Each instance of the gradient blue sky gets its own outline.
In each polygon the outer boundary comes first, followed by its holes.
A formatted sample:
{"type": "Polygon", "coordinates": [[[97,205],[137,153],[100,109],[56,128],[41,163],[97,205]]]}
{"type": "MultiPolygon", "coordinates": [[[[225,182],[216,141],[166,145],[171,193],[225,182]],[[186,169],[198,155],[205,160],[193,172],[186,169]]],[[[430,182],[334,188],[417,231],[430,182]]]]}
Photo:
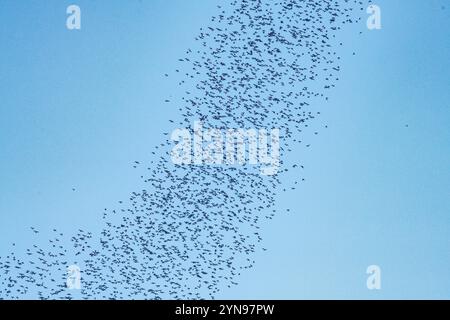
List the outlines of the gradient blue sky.
{"type": "MultiPolygon", "coordinates": [[[[289,160],[304,163],[306,181],[296,190],[277,195],[279,209],[292,208],[263,225],[264,246],[269,250],[256,254],[256,266],[242,275],[238,287],[224,288],[219,298],[285,299],[334,298],[388,299],[395,298],[450,298],[450,2],[442,0],[418,1],[375,1],[382,9],[382,31],[368,31],[364,22],[347,28],[342,34],[342,70],[339,81],[328,102],[316,105],[323,117],[314,123],[321,134],[308,137],[311,148],[294,150],[289,160]],[[382,291],[369,291],[366,287],[366,268],[373,263],[382,268],[382,291]]],[[[36,1],[0,0],[0,256],[9,251],[14,241],[20,251],[35,242],[28,226],[39,227],[44,238],[55,227],[69,234],[78,229],[100,229],[102,208],[112,207],[132,191],[142,189],[139,174],[131,167],[134,160],[144,161],[170,128],[167,120],[177,116],[178,108],[163,103],[166,98],[182,96],[174,77],[164,78],[164,73],[173,74],[177,61],[192,44],[197,33],[217,11],[218,0],[187,1],[181,0],[73,1],[82,8],[82,31],[68,31],[65,26],[67,1],[36,1]]],[[[283,182],[290,188],[294,177],[283,182]]]]}

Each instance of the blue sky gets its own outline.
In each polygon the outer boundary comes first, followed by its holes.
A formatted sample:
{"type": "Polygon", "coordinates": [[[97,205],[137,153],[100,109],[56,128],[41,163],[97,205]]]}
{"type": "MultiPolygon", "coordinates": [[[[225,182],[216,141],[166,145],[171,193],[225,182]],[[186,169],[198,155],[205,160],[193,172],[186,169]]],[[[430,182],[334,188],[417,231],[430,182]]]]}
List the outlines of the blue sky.
{"type": "MultiPolygon", "coordinates": [[[[382,9],[382,30],[368,31],[364,21],[341,32],[342,69],[337,87],[332,92],[328,103],[317,102],[323,118],[315,123],[320,134],[308,136],[312,148],[295,150],[289,156],[304,164],[306,181],[296,190],[277,195],[277,207],[291,209],[263,225],[265,251],[257,254],[255,267],[241,276],[238,286],[224,289],[218,298],[283,298],[287,299],[336,298],[386,299],[397,298],[450,298],[450,58],[450,5],[443,1],[381,1],[376,2],[382,9]],[[366,267],[374,263],[382,268],[382,290],[370,292],[366,287],[366,267]]],[[[69,32],[65,27],[67,1],[24,1],[2,0],[0,4],[0,208],[1,256],[15,242],[19,251],[34,242],[28,226],[37,226],[44,237],[54,227],[68,233],[79,228],[94,230],[101,228],[101,212],[140,187],[141,181],[132,166],[133,161],[146,159],[168,129],[168,120],[178,114],[177,108],[163,103],[166,98],[182,96],[173,77],[165,78],[164,73],[171,73],[178,67],[177,61],[192,44],[200,28],[208,23],[220,1],[126,1],[75,1],[82,8],[82,30],[69,32]]],[[[295,177],[286,177],[283,183],[289,187],[295,177]]]]}

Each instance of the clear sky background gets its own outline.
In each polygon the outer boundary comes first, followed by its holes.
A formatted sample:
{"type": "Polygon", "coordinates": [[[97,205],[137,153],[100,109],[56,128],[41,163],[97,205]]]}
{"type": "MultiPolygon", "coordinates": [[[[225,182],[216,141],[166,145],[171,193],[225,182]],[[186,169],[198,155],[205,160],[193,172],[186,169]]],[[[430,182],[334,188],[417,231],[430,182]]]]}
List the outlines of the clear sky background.
{"type": "MultiPolygon", "coordinates": [[[[238,287],[225,288],[217,298],[287,299],[332,298],[390,299],[395,298],[450,298],[450,2],[442,0],[418,1],[378,0],[382,13],[382,30],[368,31],[363,21],[342,31],[342,69],[339,81],[328,102],[317,105],[323,116],[315,122],[320,135],[308,137],[312,148],[295,150],[289,156],[303,164],[306,181],[297,189],[278,195],[277,207],[292,209],[263,224],[263,234],[266,251],[256,254],[256,266],[241,276],[238,287]],[[366,267],[373,264],[380,265],[382,272],[382,290],[370,292],[366,287],[366,267]]],[[[65,28],[67,1],[34,1],[0,0],[0,255],[7,254],[15,241],[17,250],[23,250],[35,241],[29,227],[36,226],[44,238],[54,227],[69,234],[78,229],[95,230],[102,226],[101,213],[142,186],[139,175],[132,167],[133,160],[146,161],[154,146],[162,141],[164,132],[172,130],[167,120],[177,116],[177,106],[164,104],[165,98],[182,96],[173,77],[165,78],[164,73],[172,74],[199,31],[217,11],[218,0],[183,0],[75,1],[82,9],[82,31],[70,31],[65,28]]],[[[283,183],[290,188],[295,177],[283,183]]]]}

